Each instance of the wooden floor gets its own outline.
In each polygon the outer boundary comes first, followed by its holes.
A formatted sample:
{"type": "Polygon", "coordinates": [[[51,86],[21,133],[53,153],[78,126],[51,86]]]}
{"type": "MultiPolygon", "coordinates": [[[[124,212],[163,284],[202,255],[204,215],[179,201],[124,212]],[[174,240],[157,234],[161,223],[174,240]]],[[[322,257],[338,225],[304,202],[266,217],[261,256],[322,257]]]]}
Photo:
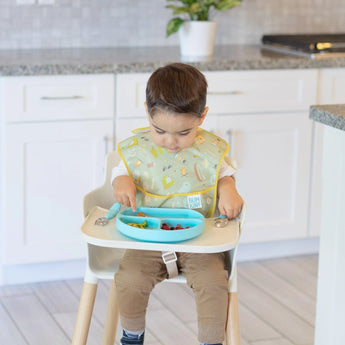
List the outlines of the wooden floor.
{"type": "MultiPolygon", "coordinates": [[[[242,345],[313,345],[318,256],[313,255],[263,261],[242,263],[238,265],[239,278],[238,282],[240,309],[240,318],[242,345]]],[[[18,286],[0,287],[0,344],[9,345],[70,345],[82,286],[82,280],[71,280],[18,286]]],[[[182,284],[163,283],[153,291],[147,316],[146,345],[197,345],[196,334],[196,315],[193,297],[190,289],[182,284]]],[[[102,323],[104,319],[108,293],[109,282],[100,282],[88,341],[88,345],[101,345],[102,323]]],[[[118,328],[116,344],[119,344],[120,328],[118,328]]]]}

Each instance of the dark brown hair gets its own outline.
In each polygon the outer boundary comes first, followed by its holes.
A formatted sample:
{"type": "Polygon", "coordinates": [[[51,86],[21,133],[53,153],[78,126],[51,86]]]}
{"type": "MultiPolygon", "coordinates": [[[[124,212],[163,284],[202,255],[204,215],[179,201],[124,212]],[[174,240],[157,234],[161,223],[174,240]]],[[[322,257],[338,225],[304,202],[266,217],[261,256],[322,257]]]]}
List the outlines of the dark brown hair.
{"type": "Polygon", "coordinates": [[[204,110],[206,104],[207,82],[203,74],[193,66],[181,63],[174,63],[157,69],[151,76],[148,81],[146,89],[146,101],[149,114],[152,118],[157,110],[161,110],[176,113],[191,113],[199,118],[204,110]]]}

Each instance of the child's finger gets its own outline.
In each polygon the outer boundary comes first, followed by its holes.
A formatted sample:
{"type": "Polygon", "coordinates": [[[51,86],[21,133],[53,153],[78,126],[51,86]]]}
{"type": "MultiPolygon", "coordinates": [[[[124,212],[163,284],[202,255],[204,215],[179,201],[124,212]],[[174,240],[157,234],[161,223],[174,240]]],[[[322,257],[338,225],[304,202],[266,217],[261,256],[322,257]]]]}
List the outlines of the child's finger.
{"type": "Polygon", "coordinates": [[[225,215],[229,221],[230,220],[232,219],[232,212],[230,211],[226,211],[225,214],[225,215]]]}
{"type": "Polygon", "coordinates": [[[241,209],[232,209],[230,210],[229,210],[228,214],[228,218],[229,220],[232,219],[236,218],[240,213],[241,209]]]}
{"type": "Polygon", "coordinates": [[[235,213],[237,213],[232,209],[224,209],[224,213],[221,213],[225,215],[223,216],[226,216],[228,220],[230,220],[236,217],[235,213]]]}
{"type": "Polygon", "coordinates": [[[134,197],[130,198],[132,197],[129,198],[130,207],[131,207],[133,212],[136,212],[137,207],[136,206],[136,198],[134,197]]]}
{"type": "Polygon", "coordinates": [[[228,218],[228,216],[225,208],[223,207],[219,207],[219,211],[220,215],[221,215],[228,218]]]}

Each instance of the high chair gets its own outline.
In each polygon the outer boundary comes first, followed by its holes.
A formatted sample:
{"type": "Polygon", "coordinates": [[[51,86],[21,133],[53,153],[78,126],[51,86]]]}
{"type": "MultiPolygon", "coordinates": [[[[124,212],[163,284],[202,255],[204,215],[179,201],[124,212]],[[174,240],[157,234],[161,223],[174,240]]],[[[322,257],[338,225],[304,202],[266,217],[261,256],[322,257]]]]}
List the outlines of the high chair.
{"type": "MultiPolygon", "coordinates": [[[[114,282],[114,276],[125,249],[129,248],[134,249],[180,252],[197,252],[201,253],[214,252],[228,252],[226,266],[229,272],[229,286],[228,319],[225,332],[225,340],[224,345],[240,345],[240,335],[238,309],[236,255],[237,247],[245,215],[246,208],[245,204],[238,218],[229,222],[225,228],[215,228],[213,218],[205,219],[205,231],[196,238],[178,243],[157,243],[138,241],[128,238],[116,231],[116,226],[113,218],[106,226],[98,226],[94,225],[96,219],[105,215],[110,207],[115,201],[111,184],[111,176],[112,168],[118,164],[120,159],[116,152],[110,152],[107,157],[106,162],[105,181],[103,185],[86,195],[83,202],[85,221],[81,228],[84,239],[87,243],[87,264],[74,333],[72,345],[82,345],[86,344],[99,279],[107,279],[112,280],[109,296],[103,336],[102,345],[114,345],[118,318],[118,311],[116,297],[116,288],[114,282]]],[[[185,278],[179,274],[178,276],[167,280],[169,282],[186,282],[185,278]]]]}

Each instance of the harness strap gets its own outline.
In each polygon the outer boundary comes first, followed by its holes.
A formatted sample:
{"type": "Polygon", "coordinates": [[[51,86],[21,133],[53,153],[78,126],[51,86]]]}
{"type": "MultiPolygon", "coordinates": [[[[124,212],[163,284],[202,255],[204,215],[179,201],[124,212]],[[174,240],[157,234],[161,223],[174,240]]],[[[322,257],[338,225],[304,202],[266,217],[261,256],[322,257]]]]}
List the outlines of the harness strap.
{"type": "Polygon", "coordinates": [[[171,251],[163,251],[162,254],[162,259],[166,266],[168,275],[168,279],[175,277],[178,275],[178,271],[176,261],[177,261],[177,257],[175,252],[171,251]]]}

